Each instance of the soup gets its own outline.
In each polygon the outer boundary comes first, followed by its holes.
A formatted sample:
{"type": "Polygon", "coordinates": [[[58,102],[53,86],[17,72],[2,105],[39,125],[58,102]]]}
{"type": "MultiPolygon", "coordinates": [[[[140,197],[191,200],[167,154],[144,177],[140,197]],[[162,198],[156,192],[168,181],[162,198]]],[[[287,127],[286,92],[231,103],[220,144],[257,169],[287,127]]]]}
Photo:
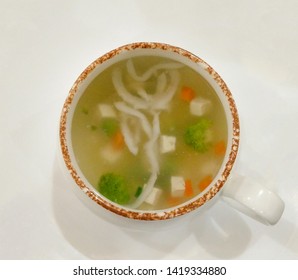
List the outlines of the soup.
{"type": "Polygon", "coordinates": [[[85,177],[96,190],[108,199],[118,204],[124,205],[130,208],[147,210],[154,209],[164,209],[184,203],[205,190],[218,172],[222,164],[226,149],[227,135],[227,125],[224,110],[220,101],[214,90],[205,79],[190,67],[170,59],[156,56],[139,56],[117,62],[100,73],[88,86],[78,102],[73,116],[71,132],[73,149],[78,164],[85,177]]]}

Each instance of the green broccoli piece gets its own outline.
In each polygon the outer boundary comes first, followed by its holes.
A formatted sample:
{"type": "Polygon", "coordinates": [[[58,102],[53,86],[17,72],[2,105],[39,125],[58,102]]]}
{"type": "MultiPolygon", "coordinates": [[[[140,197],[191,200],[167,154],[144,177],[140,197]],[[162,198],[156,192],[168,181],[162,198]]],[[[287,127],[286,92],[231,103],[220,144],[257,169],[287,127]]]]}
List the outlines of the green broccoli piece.
{"type": "Polygon", "coordinates": [[[202,153],[206,152],[208,149],[210,145],[210,139],[208,139],[210,135],[210,128],[212,124],[212,121],[208,120],[209,119],[201,118],[196,124],[192,125],[186,129],[184,136],[185,143],[190,146],[196,151],[202,153]]]}
{"type": "Polygon", "coordinates": [[[103,119],[101,123],[101,128],[106,135],[110,137],[114,135],[119,129],[119,125],[118,121],[113,118],[105,118],[107,119],[103,119]]]}
{"type": "Polygon", "coordinates": [[[121,204],[126,204],[130,201],[130,197],[129,188],[127,182],[123,176],[114,174],[112,173],[107,173],[101,176],[98,184],[98,188],[99,192],[107,198],[116,203],[121,204]]]}

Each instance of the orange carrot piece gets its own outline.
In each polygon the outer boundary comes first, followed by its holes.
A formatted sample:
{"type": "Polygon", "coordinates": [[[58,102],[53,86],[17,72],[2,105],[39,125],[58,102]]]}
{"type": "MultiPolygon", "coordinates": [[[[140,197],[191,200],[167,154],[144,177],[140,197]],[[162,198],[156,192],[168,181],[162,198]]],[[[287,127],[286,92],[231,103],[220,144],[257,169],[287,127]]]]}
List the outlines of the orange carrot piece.
{"type": "Polygon", "coordinates": [[[112,142],[114,148],[118,150],[123,149],[125,145],[124,138],[123,134],[119,131],[117,131],[113,137],[112,142]]]}
{"type": "Polygon", "coordinates": [[[191,102],[195,97],[195,93],[193,89],[189,87],[185,86],[184,86],[181,91],[180,98],[185,101],[187,102],[191,102]]]}
{"type": "Polygon", "coordinates": [[[208,175],[207,176],[203,178],[200,182],[198,186],[200,191],[202,192],[203,191],[209,186],[213,179],[212,180],[212,176],[208,175]]]}
{"type": "Polygon", "coordinates": [[[187,197],[189,197],[193,195],[193,192],[192,183],[190,179],[186,179],[188,180],[185,180],[185,190],[184,195],[187,197]]]}
{"type": "Polygon", "coordinates": [[[226,145],[224,141],[219,141],[219,142],[215,144],[214,149],[215,154],[219,156],[221,156],[225,154],[226,150],[226,145]]]}

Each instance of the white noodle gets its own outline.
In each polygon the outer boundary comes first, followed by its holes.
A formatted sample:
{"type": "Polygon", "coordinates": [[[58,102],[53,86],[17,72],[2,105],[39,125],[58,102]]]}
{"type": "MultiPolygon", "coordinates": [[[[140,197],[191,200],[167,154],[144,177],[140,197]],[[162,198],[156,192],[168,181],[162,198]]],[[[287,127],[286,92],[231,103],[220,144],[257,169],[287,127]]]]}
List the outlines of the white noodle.
{"type": "Polygon", "coordinates": [[[139,120],[137,118],[131,117],[130,120],[130,124],[132,128],[135,128],[132,136],[134,139],[135,143],[139,144],[139,143],[141,139],[141,126],[139,120]]]}
{"type": "Polygon", "coordinates": [[[178,69],[184,66],[182,65],[184,64],[172,62],[167,63],[163,63],[157,64],[153,66],[140,76],[137,74],[135,68],[131,59],[127,61],[127,69],[129,74],[137,81],[143,82],[149,79],[157,70],[166,69],[166,70],[173,69],[178,69]]]}
{"type": "Polygon", "coordinates": [[[124,138],[124,140],[129,150],[132,154],[137,155],[138,151],[138,146],[139,138],[138,140],[135,136],[134,138],[134,134],[131,130],[128,125],[128,120],[126,116],[122,115],[121,121],[120,126],[121,124],[121,130],[123,134],[124,138]]]}
{"type": "Polygon", "coordinates": [[[159,173],[159,163],[157,153],[157,140],[160,134],[159,115],[159,113],[155,113],[154,115],[152,132],[152,136],[150,140],[145,144],[145,150],[147,154],[151,168],[152,172],[156,172],[159,173]]]}
{"type": "MultiPolygon", "coordinates": [[[[153,104],[157,102],[153,102],[157,95],[160,95],[165,91],[167,83],[167,78],[165,73],[161,73],[157,78],[157,83],[156,87],[155,92],[154,94],[148,94],[144,88],[140,87],[141,86],[136,87],[137,94],[147,102],[146,106],[148,107],[145,109],[155,109],[150,107],[152,107],[152,103],[153,104]]],[[[146,108],[142,108],[140,109],[144,109],[146,108]]]]}
{"type": "Polygon", "coordinates": [[[134,208],[138,208],[145,200],[152,191],[153,188],[157,179],[157,173],[152,173],[147,183],[144,185],[143,190],[141,194],[129,207],[134,208]]]}
{"type": "Polygon", "coordinates": [[[147,135],[150,138],[152,134],[152,130],[150,125],[145,115],[139,111],[126,105],[124,102],[118,102],[114,103],[115,107],[120,111],[129,115],[137,117],[140,121],[141,124],[144,131],[147,135]]]}
{"type": "Polygon", "coordinates": [[[138,96],[135,96],[126,90],[122,80],[122,75],[119,69],[114,71],[112,79],[117,92],[124,102],[117,102],[113,105],[122,113],[121,128],[124,137],[125,143],[132,154],[136,155],[139,149],[138,145],[140,140],[140,130],[142,129],[148,137],[148,141],[144,144],[144,150],[150,167],[151,175],[147,182],[144,186],[141,195],[129,206],[136,209],[142,204],[151,192],[156,182],[160,167],[159,168],[158,149],[158,138],[160,134],[160,125],[159,118],[160,110],[163,110],[167,108],[177,89],[179,81],[179,74],[176,69],[184,66],[179,63],[163,63],[155,65],[140,76],[137,74],[134,66],[132,60],[128,60],[127,65],[127,70],[133,79],[139,82],[145,82],[154,74],[159,70],[164,69],[168,72],[163,72],[157,76],[157,82],[155,92],[154,94],[148,94],[145,89],[139,86],[135,88],[137,92],[138,96]],[[134,131],[129,125],[128,120],[129,122],[128,116],[137,121],[141,125],[134,131]],[[154,117],[151,125],[145,114],[140,111],[140,108],[154,117]],[[167,85],[169,79],[169,85],[167,85]]]}
{"type": "Polygon", "coordinates": [[[142,193],[130,207],[134,208],[138,208],[145,200],[152,191],[153,188],[157,179],[157,178],[159,171],[159,163],[157,155],[157,140],[160,134],[160,132],[159,113],[154,113],[153,124],[152,132],[152,136],[149,141],[145,144],[145,149],[144,147],[149,162],[151,171],[151,175],[147,183],[144,185],[142,193]]]}
{"type": "Polygon", "coordinates": [[[154,109],[166,109],[168,105],[172,99],[177,89],[179,82],[180,79],[178,71],[174,70],[173,70],[169,72],[170,78],[170,84],[166,90],[166,91],[158,93],[154,96],[154,103],[153,105],[154,109]]]}
{"type": "Polygon", "coordinates": [[[159,163],[157,155],[157,151],[156,146],[154,143],[150,143],[149,145],[145,147],[146,153],[147,151],[147,156],[151,166],[151,172],[154,173],[158,173],[159,175],[159,163]]]}
{"type": "Polygon", "coordinates": [[[158,76],[157,79],[157,83],[156,90],[155,94],[158,94],[164,91],[166,87],[167,82],[167,78],[165,73],[164,72],[158,76]]]}
{"type": "Polygon", "coordinates": [[[113,73],[112,77],[113,83],[117,91],[117,92],[122,99],[133,106],[134,108],[139,109],[144,109],[147,107],[146,102],[144,99],[138,97],[133,95],[127,91],[122,81],[122,77],[120,69],[116,69],[113,73]]]}
{"type": "Polygon", "coordinates": [[[144,148],[149,162],[151,171],[152,173],[154,172],[159,173],[159,163],[157,157],[157,151],[155,143],[156,142],[150,141],[146,143],[144,148]]]}
{"type": "Polygon", "coordinates": [[[149,101],[153,98],[149,95],[148,94],[145,90],[144,88],[139,87],[137,88],[136,88],[138,95],[148,102],[149,101]]]}

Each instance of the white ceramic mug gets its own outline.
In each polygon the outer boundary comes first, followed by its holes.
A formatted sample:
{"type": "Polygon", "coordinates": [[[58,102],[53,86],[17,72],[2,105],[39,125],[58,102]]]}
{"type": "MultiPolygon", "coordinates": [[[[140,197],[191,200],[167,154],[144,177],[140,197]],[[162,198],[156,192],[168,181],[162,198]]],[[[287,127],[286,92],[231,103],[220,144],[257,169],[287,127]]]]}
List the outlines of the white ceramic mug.
{"type": "Polygon", "coordinates": [[[93,201],[93,206],[95,205],[99,208],[104,208],[123,217],[139,220],[149,221],[156,220],[166,220],[186,214],[194,210],[199,211],[204,207],[201,206],[209,205],[217,201],[216,197],[221,197],[233,207],[247,215],[265,224],[272,225],[276,223],[280,218],[284,209],[284,204],[278,195],[248,178],[234,174],[230,177],[234,163],[236,159],[239,146],[240,136],[240,131],[238,114],[235,103],[230,91],[225,83],[215,70],[203,60],[195,55],[181,48],[161,43],[140,42],[126,45],[113,50],[102,56],[89,65],[78,78],[71,89],[63,107],[60,122],[60,138],[61,150],[65,165],[77,187],[87,200],[93,201]],[[74,111],[78,102],[88,85],[103,71],[115,63],[121,60],[135,57],[141,55],[151,55],[169,58],[186,65],[199,73],[211,86],[217,94],[223,106],[227,120],[228,134],[228,138],[226,151],[224,159],[220,169],[210,185],[201,193],[182,204],[167,209],[157,210],[141,210],[129,208],[110,201],[98,192],[88,181],[80,169],[76,160],[72,146],[71,131],[71,127],[74,111]]]}

